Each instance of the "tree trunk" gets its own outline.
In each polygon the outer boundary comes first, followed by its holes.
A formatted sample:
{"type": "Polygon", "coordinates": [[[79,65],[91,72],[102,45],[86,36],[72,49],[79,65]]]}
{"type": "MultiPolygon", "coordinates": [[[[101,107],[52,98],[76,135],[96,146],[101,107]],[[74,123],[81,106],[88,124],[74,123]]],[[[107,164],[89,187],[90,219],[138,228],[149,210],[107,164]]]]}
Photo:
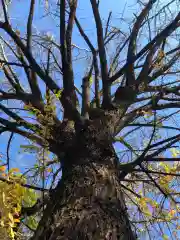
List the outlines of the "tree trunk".
{"type": "Polygon", "coordinates": [[[128,219],[126,208],[121,190],[120,183],[118,179],[117,162],[117,157],[112,145],[106,140],[102,140],[105,138],[100,138],[100,134],[87,134],[82,131],[76,138],[72,145],[68,150],[63,161],[62,178],[51,196],[51,200],[45,209],[44,214],[34,235],[33,240],[87,240],[107,240],[114,240],[118,239],[125,240],[132,240],[136,239],[131,229],[130,223],[128,219]]]}

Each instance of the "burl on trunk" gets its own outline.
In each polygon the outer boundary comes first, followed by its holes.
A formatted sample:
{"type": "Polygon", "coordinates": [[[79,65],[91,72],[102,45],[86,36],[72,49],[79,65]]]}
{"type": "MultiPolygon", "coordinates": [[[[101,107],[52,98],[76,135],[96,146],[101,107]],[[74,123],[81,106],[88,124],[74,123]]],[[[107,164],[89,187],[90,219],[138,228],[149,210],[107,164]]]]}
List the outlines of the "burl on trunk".
{"type": "Polygon", "coordinates": [[[55,190],[52,192],[51,199],[45,210],[35,234],[33,240],[86,240],[132,240],[136,239],[132,231],[128,217],[125,204],[120,185],[117,168],[118,160],[107,131],[93,123],[82,129],[74,135],[73,142],[69,145],[62,161],[62,177],[55,190]]]}

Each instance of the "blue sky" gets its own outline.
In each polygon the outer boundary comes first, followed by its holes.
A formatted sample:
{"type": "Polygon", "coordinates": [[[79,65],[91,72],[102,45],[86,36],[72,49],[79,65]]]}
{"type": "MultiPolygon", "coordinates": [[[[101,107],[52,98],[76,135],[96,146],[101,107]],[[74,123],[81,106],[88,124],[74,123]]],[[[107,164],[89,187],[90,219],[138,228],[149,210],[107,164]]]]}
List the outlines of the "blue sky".
{"type": "MultiPolygon", "coordinates": [[[[111,9],[113,13],[113,24],[121,25],[122,30],[129,27],[127,25],[120,21],[122,11],[124,11],[124,15],[130,20],[133,15],[133,13],[137,13],[137,5],[134,5],[135,1],[130,1],[126,2],[125,0],[118,1],[120,0],[109,1],[105,0],[101,1],[100,8],[103,21],[107,20],[108,14],[111,9]]],[[[23,171],[27,170],[29,167],[34,165],[35,161],[35,157],[32,155],[27,153],[23,153],[21,149],[20,150],[20,145],[24,145],[27,144],[27,140],[26,140],[20,136],[15,135],[11,144],[10,153],[11,163],[10,167],[19,167],[23,171]]],[[[89,1],[83,0],[79,0],[79,6],[77,11],[77,15],[84,29],[89,35],[91,41],[96,45],[96,36],[95,25],[89,1]]],[[[59,36],[59,31],[57,26],[57,22],[51,17],[43,17],[44,11],[44,1],[36,1],[42,3],[36,9],[36,13],[34,18],[33,27],[38,31],[44,31],[52,33],[58,42],[59,36]]],[[[13,1],[10,8],[13,18],[12,17],[13,26],[18,28],[20,32],[24,33],[29,9],[29,1],[17,0],[19,1],[13,1]]],[[[75,79],[76,83],[80,88],[81,80],[82,76],[86,71],[88,64],[84,59],[75,63],[75,79]]],[[[8,133],[3,133],[0,137],[0,151],[4,155],[6,155],[6,148],[9,135],[8,133]]],[[[84,41],[79,35],[78,31],[74,30],[73,43],[83,48],[88,48],[84,41]]],[[[144,240],[148,239],[147,235],[144,240]]],[[[169,125],[173,123],[168,122],[169,125]]],[[[11,102],[12,105],[16,104],[11,102]]],[[[136,141],[137,137],[136,139],[132,141],[136,141]]]]}

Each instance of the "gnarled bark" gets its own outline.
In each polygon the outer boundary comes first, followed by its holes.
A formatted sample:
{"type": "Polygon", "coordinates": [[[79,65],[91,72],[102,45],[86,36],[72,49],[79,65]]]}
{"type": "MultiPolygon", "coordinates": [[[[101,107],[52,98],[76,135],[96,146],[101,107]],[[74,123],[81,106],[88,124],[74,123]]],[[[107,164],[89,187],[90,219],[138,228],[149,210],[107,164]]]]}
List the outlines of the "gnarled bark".
{"type": "Polygon", "coordinates": [[[121,191],[120,182],[118,178],[117,163],[117,157],[110,140],[110,138],[104,136],[103,131],[99,130],[96,127],[90,126],[85,129],[81,129],[74,139],[72,145],[67,151],[63,160],[63,169],[62,178],[51,196],[51,200],[47,206],[41,221],[33,238],[33,240],[57,240],[64,239],[98,240],[111,239],[132,240],[136,239],[131,229],[130,223],[128,219],[126,208],[123,196],[121,191]]]}

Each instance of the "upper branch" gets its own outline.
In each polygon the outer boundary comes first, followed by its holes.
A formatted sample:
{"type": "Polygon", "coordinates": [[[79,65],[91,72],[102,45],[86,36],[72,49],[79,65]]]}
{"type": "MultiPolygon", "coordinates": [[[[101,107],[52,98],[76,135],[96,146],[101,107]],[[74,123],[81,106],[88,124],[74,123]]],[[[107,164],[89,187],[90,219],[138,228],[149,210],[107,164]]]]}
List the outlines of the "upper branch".
{"type": "Polygon", "coordinates": [[[28,16],[27,31],[27,47],[29,50],[30,51],[31,51],[32,37],[32,24],[34,12],[35,4],[35,0],[31,0],[30,7],[29,16],[28,16]]]}
{"type": "Polygon", "coordinates": [[[3,0],[1,1],[2,3],[3,10],[5,22],[8,23],[8,17],[6,4],[6,0],[3,0]]]}
{"type": "Polygon", "coordinates": [[[110,88],[108,73],[108,68],[107,63],[106,52],[104,43],[103,30],[101,19],[99,12],[98,6],[96,2],[96,0],[91,0],[91,3],[95,20],[96,24],[97,36],[99,53],[101,69],[102,80],[103,88],[103,103],[102,101],[103,107],[107,108],[110,104],[111,103],[110,88]]]}
{"type": "Polygon", "coordinates": [[[11,37],[16,44],[21,50],[29,62],[32,68],[39,76],[48,86],[53,92],[55,91],[59,91],[59,88],[57,84],[53,81],[51,77],[47,76],[46,74],[39,65],[34,58],[29,50],[24,44],[21,40],[19,36],[13,31],[12,27],[8,24],[7,24],[0,22],[0,28],[4,29],[7,34],[11,37]]]}
{"type": "Polygon", "coordinates": [[[67,61],[67,57],[66,40],[66,34],[65,17],[65,9],[66,7],[65,0],[61,0],[60,7],[60,40],[61,46],[60,50],[61,48],[62,62],[62,67],[64,73],[65,70],[65,64],[67,61]]]}
{"type": "Polygon", "coordinates": [[[112,11],[110,11],[109,14],[106,26],[105,33],[105,40],[108,35],[108,31],[109,25],[112,15],[112,11]]]}
{"type": "MultiPolygon", "coordinates": [[[[35,72],[36,71],[26,69],[25,71],[27,76],[30,87],[33,94],[36,99],[37,97],[37,100],[42,101],[42,97],[37,81],[37,76],[35,72]]],[[[28,15],[27,30],[27,47],[30,52],[32,52],[32,25],[34,13],[35,7],[35,0],[31,0],[30,6],[29,17],[28,15]]],[[[23,62],[25,62],[24,58],[22,55],[20,59],[23,62]]]]}
{"type": "Polygon", "coordinates": [[[113,82],[121,76],[122,76],[127,69],[129,65],[133,63],[147,52],[155,43],[161,39],[165,39],[166,38],[180,26],[180,13],[178,13],[174,20],[158,34],[146,45],[143,48],[140,52],[136,54],[133,58],[129,59],[129,62],[126,62],[126,63],[115,75],[110,78],[110,82],[112,83],[113,82]]]}
{"type": "Polygon", "coordinates": [[[66,25],[65,21],[66,21],[65,17],[66,9],[66,2],[65,0],[61,0],[60,9],[60,37],[61,49],[60,47],[61,53],[62,64],[63,80],[63,85],[64,89],[63,93],[62,104],[64,108],[64,117],[67,118],[72,118],[72,109],[67,106],[73,105],[72,106],[74,109],[74,113],[76,112],[75,116],[76,114],[77,116],[77,110],[75,109],[77,104],[77,98],[74,86],[74,79],[72,65],[72,54],[71,49],[72,35],[73,25],[75,17],[77,4],[77,0],[72,1],[70,4],[70,10],[68,22],[66,30],[66,25]]]}
{"type": "MultiPolygon", "coordinates": [[[[46,73],[40,66],[35,59],[32,54],[22,41],[18,35],[18,34],[15,33],[10,25],[5,23],[0,22],[0,28],[4,29],[7,34],[13,39],[16,44],[20,49],[21,50],[31,66],[32,70],[44,81],[47,86],[52,92],[57,93],[60,89],[58,85],[54,82],[52,78],[48,75],[46,73]]],[[[76,121],[77,119],[79,122],[80,118],[80,114],[78,112],[78,111],[74,105],[74,101],[73,103],[72,98],[71,99],[67,98],[67,95],[62,94],[60,97],[60,100],[64,108],[68,109],[68,111],[73,119],[76,121]]]]}
{"type": "Polygon", "coordinates": [[[83,116],[87,119],[89,119],[89,115],[90,99],[90,78],[92,74],[93,67],[93,63],[91,67],[91,68],[88,74],[83,78],[82,85],[82,112],[81,110],[82,116],[83,116]]]}
{"type": "Polygon", "coordinates": [[[72,39],[72,34],[73,28],[76,12],[77,4],[77,0],[73,0],[70,4],[70,10],[68,22],[66,33],[66,37],[67,49],[67,59],[69,64],[72,64],[72,53],[71,49],[72,39]]]}
{"type": "Polygon", "coordinates": [[[148,145],[148,146],[142,154],[137,159],[132,162],[124,164],[121,164],[118,169],[122,171],[119,176],[122,180],[127,174],[132,172],[135,167],[142,164],[142,163],[148,159],[153,158],[157,156],[164,151],[169,147],[171,147],[174,143],[178,142],[180,138],[180,134],[177,135],[162,141],[158,142],[157,143],[148,145]],[[156,146],[160,146],[165,143],[168,142],[167,144],[161,147],[159,147],[159,149],[153,152],[153,153],[146,156],[147,150],[153,149],[156,146]]]}
{"type": "Polygon", "coordinates": [[[148,4],[145,7],[141,12],[139,16],[137,18],[132,30],[132,32],[130,36],[128,51],[127,56],[127,63],[128,65],[126,69],[126,76],[127,80],[126,81],[126,85],[129,86],[133,84],[134,84],[135,80],[134,67],[134,62],[131,60],[135,58],[135,54],[137,37],[142,24],[142,23],[151,9],[153,5],[157,0],[149,0],[148,4]]]}
{"type": "Polygon", "coordinates": [[[80,24],[77,18],[75,18],[75,21],[79,31],[81,35],[84,39],[92,53],[93,57],[93,61],[95,76],[95,97],[96,107],[100,107],[100,103],[99,88],[99,69],[97,56],[97,52],[93,45],[92,44],[88,37],[85,33],[80,24]]]}

